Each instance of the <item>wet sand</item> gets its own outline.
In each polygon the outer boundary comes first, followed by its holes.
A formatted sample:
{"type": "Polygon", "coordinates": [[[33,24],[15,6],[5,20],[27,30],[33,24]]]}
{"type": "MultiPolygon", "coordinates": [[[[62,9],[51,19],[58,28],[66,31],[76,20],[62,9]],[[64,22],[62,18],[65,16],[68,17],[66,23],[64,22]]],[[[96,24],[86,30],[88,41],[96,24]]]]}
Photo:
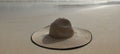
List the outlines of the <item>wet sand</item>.
{"type": "Polygon", "coordinates": [[[49,6],[36,5],[27,3],[26,5],[24,4],[19,5],[19,4],[15,6],[16,5],[0,5],[0,42],[0,54],[118,54],[120,53],[119,49],[120,51],[120,5],[110,5],[94,6],[90,7],[86,6],[82,7],[78,6],[53,6],[47,5],[49,6]],[[32,43],[30,39],[31,36],[34,31],[37,31],[42,28],[48,25],[54,21],[54,20],[59,17],[65,17],[69,19],[72,23],[73,26],[76,27],[84,28],[89,30],[92,32],[93,38],[92,42],[86,46],[78,49],[65,51],[53,50],[45,49],[37,46],[32,43]]]}

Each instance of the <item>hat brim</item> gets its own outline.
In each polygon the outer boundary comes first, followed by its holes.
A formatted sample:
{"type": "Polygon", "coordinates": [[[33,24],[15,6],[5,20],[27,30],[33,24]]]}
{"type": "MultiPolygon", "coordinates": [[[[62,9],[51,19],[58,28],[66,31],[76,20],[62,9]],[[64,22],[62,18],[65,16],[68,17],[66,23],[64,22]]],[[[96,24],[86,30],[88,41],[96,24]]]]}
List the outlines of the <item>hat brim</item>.
{"type": "Polygon", "coordinates": [[[83,29],[77,28],[73,28],[74,32],[74,34],[71,38],[65,39],[56,39],[49,36],[49,28],[51,27],[48,26],[38,31],[33,33],[31,37],[31,41],[38,46],[49,49],[60,50],[66,50],[73,49],[85,46],[86,45],[91,42],[92,38],[92,35],[90,31],[83,29]]]}

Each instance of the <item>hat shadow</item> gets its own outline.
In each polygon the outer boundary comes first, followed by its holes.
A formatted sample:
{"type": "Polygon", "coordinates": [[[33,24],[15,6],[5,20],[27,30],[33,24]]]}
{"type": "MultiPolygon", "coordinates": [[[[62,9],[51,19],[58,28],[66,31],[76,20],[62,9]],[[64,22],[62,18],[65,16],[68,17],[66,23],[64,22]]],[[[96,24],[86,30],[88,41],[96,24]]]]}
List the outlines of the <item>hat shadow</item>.
{"type": "Polygon", "coordinates": [[[45,44],[51,44],[59,42],[66,40],[67,39],[56,39],[48,35],[45,35],[45,36],[42,41],[44,45],[45,44]]]}

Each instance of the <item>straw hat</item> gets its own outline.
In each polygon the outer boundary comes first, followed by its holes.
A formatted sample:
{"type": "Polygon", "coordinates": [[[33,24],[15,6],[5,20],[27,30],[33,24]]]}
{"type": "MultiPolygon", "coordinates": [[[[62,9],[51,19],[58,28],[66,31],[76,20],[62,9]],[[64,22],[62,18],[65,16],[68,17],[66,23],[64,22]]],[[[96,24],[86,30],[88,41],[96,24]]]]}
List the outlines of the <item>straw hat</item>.
{"type": "Polygon", "coordinates": [[[38,46],[45,48],[59,50],[66,50],[73,49],[85,46],[86,45],[91,42],[92,38],[92,35],[90,31],[83,29],[72,27],[71,22],[67,19],[63,18],[59,18],[57,19],[49,26],[45,27],[42,29],[38,31],[33,33],[31,37],[32,42],[38,46]]]}

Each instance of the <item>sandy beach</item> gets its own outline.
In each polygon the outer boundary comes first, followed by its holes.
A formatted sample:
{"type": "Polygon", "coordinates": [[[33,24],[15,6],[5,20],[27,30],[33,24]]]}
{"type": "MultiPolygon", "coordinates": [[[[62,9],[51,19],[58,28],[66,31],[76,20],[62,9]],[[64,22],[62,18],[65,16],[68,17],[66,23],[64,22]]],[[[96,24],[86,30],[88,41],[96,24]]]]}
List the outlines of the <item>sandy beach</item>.
{"type": "Polygon", "coordinates": [[[120,5],[105,5],[87,6],[74,6],[50,5],[42,5],[38,3],[34,4],[36,3],[10,3],[4,4],[6,3],[0,3],[0,54],[120,54],[120,5]],[[39,47],[35,45],[31,42],[30,38],[33,32],[37,31],[42,28],[48,25],[54,21],[56,19],[60,17],[64,17],[70,20],[71,21],[73,26],[82,28],[87,29],[92,32],[93,38],[92,42],[86,46],[78,49],[65,51],[53,50],[46,49],[39,47]]]}

